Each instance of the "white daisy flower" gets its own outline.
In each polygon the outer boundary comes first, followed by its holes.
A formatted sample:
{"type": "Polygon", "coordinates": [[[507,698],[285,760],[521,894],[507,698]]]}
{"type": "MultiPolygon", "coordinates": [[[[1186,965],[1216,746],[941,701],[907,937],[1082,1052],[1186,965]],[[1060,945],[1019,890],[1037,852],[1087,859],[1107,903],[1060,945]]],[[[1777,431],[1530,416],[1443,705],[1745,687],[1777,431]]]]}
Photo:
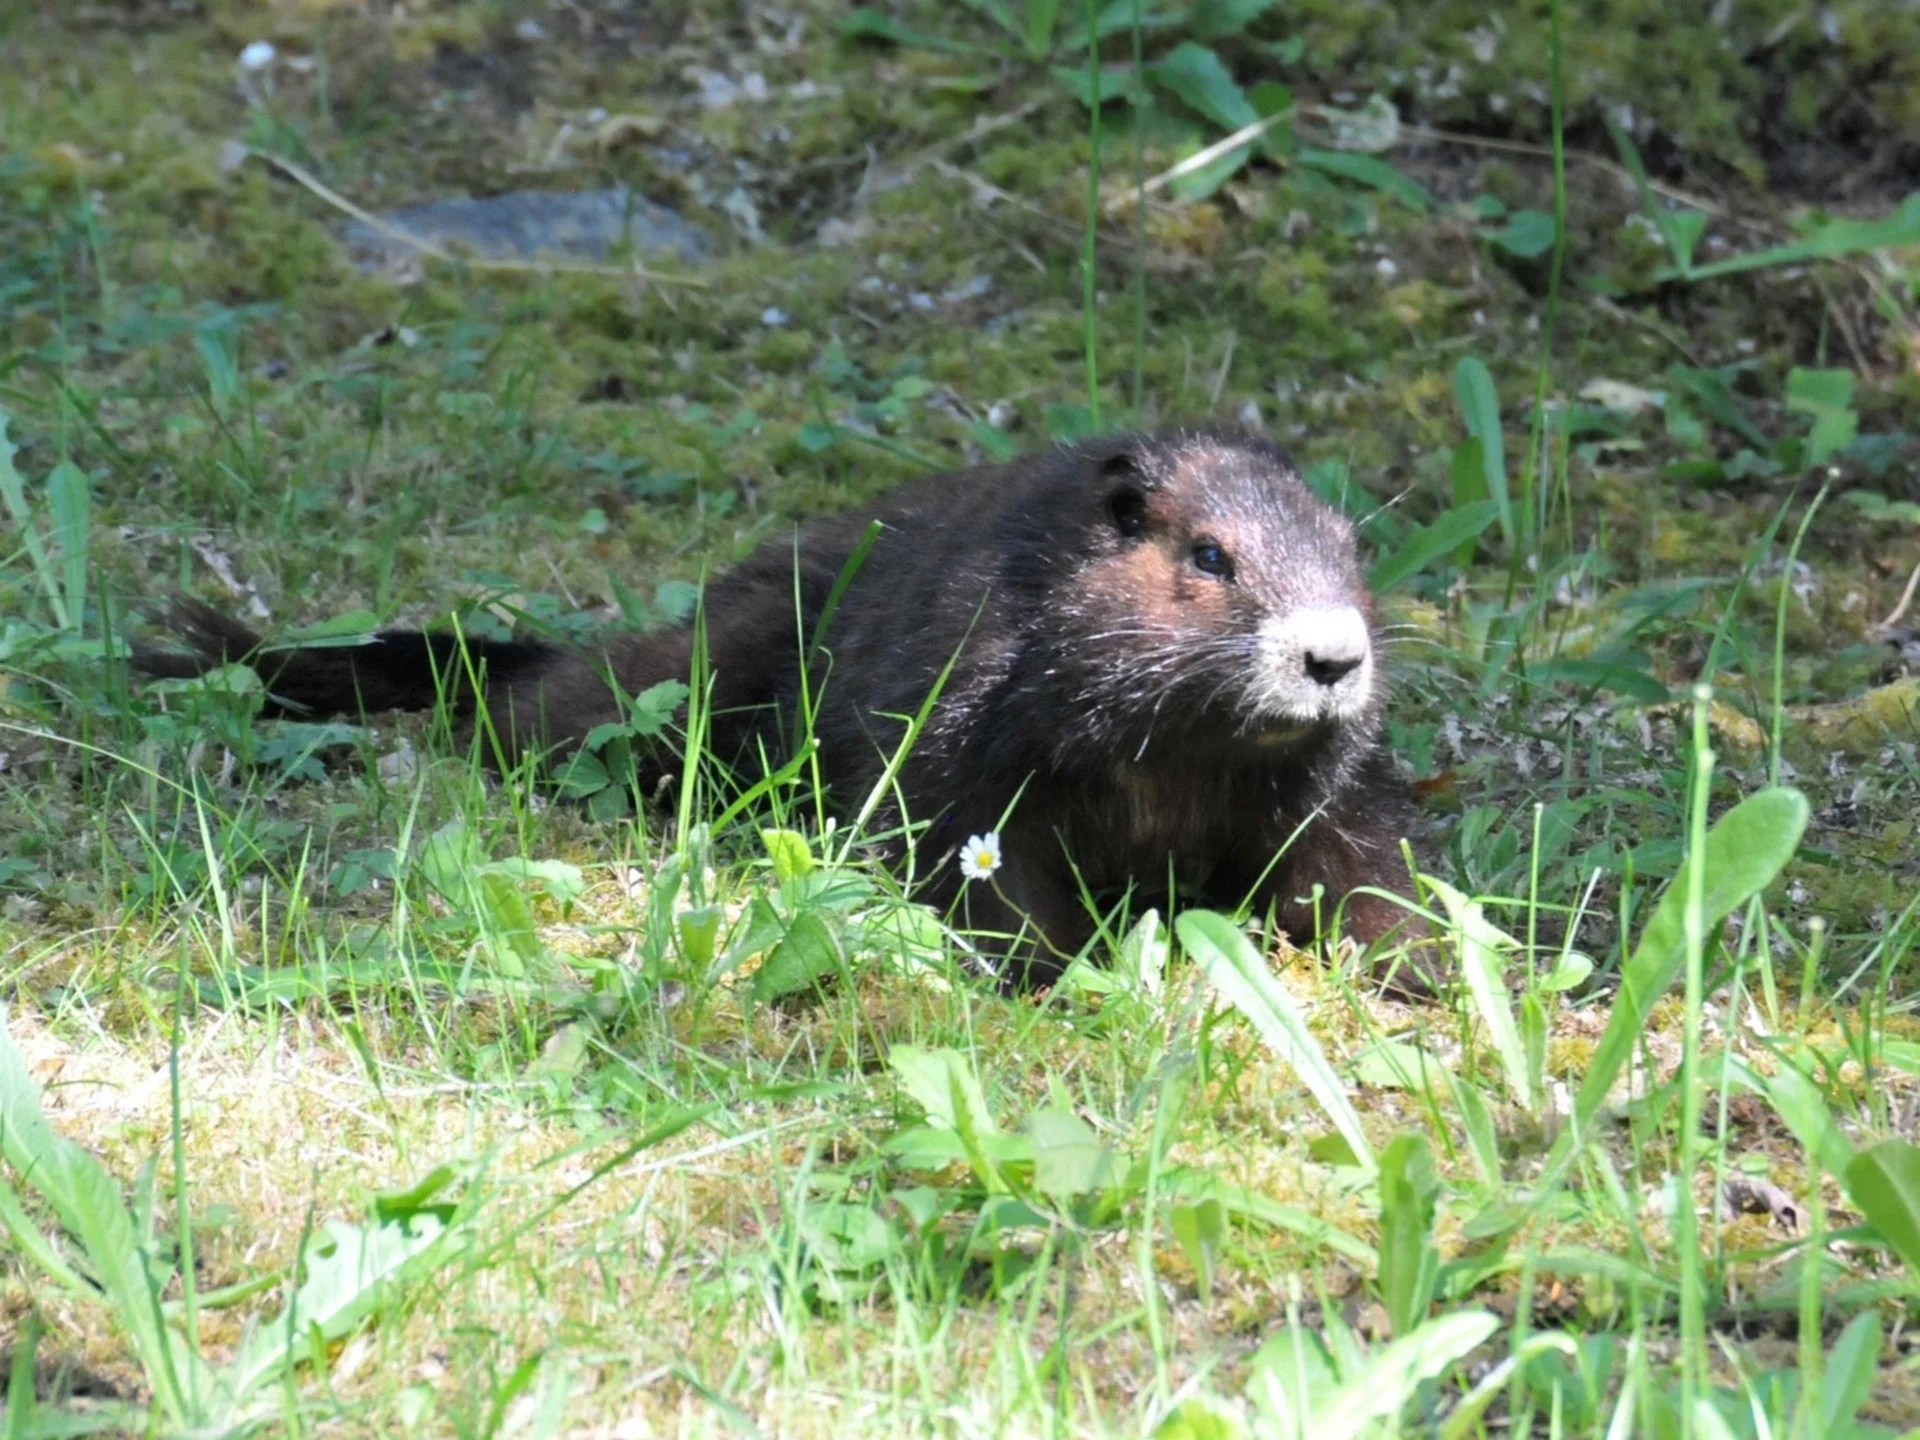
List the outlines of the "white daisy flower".
{"type": "Polygon", "coordinates": [[[960,849],[960,866],[963,877],[968,880],[990,880],[1003,862],[998,832],[990,831],[984,834],[970,837],[960,849]]]}

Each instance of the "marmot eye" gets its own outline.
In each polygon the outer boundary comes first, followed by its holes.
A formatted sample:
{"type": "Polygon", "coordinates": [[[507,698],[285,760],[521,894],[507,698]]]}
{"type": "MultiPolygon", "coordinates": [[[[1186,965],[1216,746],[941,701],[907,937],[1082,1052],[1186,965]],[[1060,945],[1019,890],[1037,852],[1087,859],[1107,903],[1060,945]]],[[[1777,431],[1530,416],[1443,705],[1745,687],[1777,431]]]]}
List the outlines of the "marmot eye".
{"type": "Polygon", "coordinates": [[[1222,579],[1231,580],[1235,574],[1231,558],[1222,547],[1215,543],[1203,541],[1194,545],[1191,558],[1195,567],[1202,572],[1222,579]]]}

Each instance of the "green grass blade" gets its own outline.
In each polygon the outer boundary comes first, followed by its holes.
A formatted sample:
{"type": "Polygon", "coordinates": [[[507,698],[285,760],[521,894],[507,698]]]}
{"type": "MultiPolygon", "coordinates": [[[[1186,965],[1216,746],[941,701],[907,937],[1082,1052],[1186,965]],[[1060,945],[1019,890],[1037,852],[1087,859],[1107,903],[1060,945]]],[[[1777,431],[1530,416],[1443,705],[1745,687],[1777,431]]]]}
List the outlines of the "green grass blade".
{"type": "Polygon", "coordinates": [[[1375,1157],[1341,1079],[1306,1026],[1305,1016],[1273,975],[1246,935],[1226,917],[1210,911],[1189,911],[1177,917],[1174,928],[1181,944],[1200,966],[1216,990],[1253,1024],[1267,1045],[1296,1071],[1348,1144],[1360,1164],[1370,1171],[1376,1168],[1375,1157]]]}

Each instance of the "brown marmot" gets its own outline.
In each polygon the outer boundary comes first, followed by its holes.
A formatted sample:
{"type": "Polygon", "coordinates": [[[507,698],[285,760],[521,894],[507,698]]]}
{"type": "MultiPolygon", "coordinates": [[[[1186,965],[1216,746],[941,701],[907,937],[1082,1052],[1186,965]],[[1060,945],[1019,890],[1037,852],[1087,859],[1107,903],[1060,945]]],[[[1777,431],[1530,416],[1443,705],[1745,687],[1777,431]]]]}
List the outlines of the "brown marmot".
{"type": "MultiPolygon", "coordinates": [[[[1323,887],[1322,919],[1344,904],[1344,934],[1367,945],[1407,920],[1402,906],[1353,889],[1409,890],[1400,841],[1415,831],[1413,806],[1382,745],[1385,669],[1350,524],[1312,494],[1281,450],[1245,435],[1202,432],[1109,438],[909,484],[863,512],[810,522],[766,544],[704,592],[713,753],[723,760],[778,763],[792,753],[803,644],[810,658],[820,769],[841,807],[860,805],[943,671],[952,668],[902,769],[886,821],[917,824],[917,895],[944,909],[963,896],[970,926],[1025,937],[1010,948],[1032,981],[1050,980],[1096,931],[1082,898],[1137,884],[1271,913],[1296,942],[1314,939],[1313,887],[1323,887]],[[987,884],[961,874],[962,843],[997,830],[1003,865],[987,884]],[[877,519],[870,547],[831,607],[832,592],[877,519]]],[[[513,752],[577,747],[595,726],[625,717],[609,676],[627,696],[690,671],[694,629],[608,636],[595,650],[391,630],[360,646],[261,651],[258,636],[202,606],[175,609],[172,626],[192,653],[142,648],[136,662],[151,675],[191,675],[228,659],[252,658],[270,696],[267,713],[313,715],[430,708],[443,692],[471,719],[474,696],[459,677],[476,662],[492,727],[513,752]]]]}

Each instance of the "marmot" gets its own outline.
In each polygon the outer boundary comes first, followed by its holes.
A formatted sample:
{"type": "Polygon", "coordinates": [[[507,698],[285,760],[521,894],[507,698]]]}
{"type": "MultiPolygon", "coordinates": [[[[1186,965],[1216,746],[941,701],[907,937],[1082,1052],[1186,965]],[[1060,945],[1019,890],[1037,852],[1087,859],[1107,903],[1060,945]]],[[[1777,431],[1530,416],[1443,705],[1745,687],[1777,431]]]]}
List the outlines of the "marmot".
{"type": "MultiPolygon", "coordinates": [[[[1096,930],[1082,899],[1136,883],[1156,894],[1170,881],[1211,904],[1251,902],[1301,944],[1314,939],[1313,887],[1323,886],[1322,919],[1344,904],[1344,934],[1368,945],[1408,919],[1400,905],[1353,889],[1409,890],[1400,841],[1416,831],[1413,805],[1382,744],[1385,671],[1351,525],[1311,493],[1283,451],[1246,435],[1203,432],[1107,438],[909,484],[860,513],[808,522],[766,544],[704,591],[704,626],[711,673],[711,751],[721,759],[779,763],[791,754],[803,651],[808,655],[821,773],[843,807],[861,803],[944,670],[946,679],[896,783],[904,820],[917,824],[917,894],[943,910],[964,893],[969,925],[1025,937],[1009,950],[1029,981],[1050,981],[1096,930]],[[964,880],[957,852],[970,837],[998,830],[1002,866],[989,883],[964,880]],[[870,546],[821,624],[834,590],[877,519],[870,546]]],[[[470,719],[476,702],[462,675],[476,663],[493,729],[513,752],[574,749],[595,726],[625,717],[619,697],[690,672],[694,629],[608,636],[595,650],[389,630],[361,646],[261,651],[258,636],[191,603],[173,611],[174,630],[192,653],[141,648],[135,662],[150,675],[188,676],[227,660],[251,658],[269,695],[268,714],[316,715],[430,708],[443,692],[470,719]]]]}

